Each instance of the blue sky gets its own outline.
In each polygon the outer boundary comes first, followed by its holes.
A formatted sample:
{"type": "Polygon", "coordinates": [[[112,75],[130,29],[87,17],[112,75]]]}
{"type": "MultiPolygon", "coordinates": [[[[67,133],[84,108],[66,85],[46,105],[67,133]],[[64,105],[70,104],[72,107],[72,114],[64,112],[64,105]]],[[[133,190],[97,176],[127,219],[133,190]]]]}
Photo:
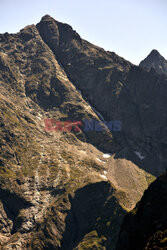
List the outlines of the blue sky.
{"type": "Polygon", "coordinates": [[[8,32],[11,33],[15,33],[27,25],[39,22],[42,16],[49,14],[57,20],[71,25],[81,36],[83,38],[107,50],[114,52],[135,64],[137,64],[149,54],[152,49],[156,49],[167,59],[167,0],[83,0],[30,0],[26,1],[22,0],[0,0],[0,33],[8,32]]]}

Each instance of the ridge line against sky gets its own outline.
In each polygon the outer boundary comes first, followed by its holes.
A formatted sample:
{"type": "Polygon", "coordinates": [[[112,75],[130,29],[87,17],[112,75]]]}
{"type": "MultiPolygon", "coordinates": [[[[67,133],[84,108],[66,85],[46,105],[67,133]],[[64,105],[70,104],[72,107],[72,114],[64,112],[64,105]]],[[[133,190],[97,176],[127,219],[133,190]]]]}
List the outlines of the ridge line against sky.
{"type": "Polygon", "coordinates": [[[49,14],[58,21],[71,25],[79,34],[82,38],[109,51],[114,51],[114,52],[135,64],[139,64],[151,51],[152,49],[156,49],[167,59],[167,34],[166,30],[167,24],[167,0],[93,0],[89,1],[65,0],[30,0],[26,2],[19,0],[0,0],[1,21],[0,24],[0,33],[16,33],[21,29],[28,25],[38,23],[44,15],[49,14]]]}

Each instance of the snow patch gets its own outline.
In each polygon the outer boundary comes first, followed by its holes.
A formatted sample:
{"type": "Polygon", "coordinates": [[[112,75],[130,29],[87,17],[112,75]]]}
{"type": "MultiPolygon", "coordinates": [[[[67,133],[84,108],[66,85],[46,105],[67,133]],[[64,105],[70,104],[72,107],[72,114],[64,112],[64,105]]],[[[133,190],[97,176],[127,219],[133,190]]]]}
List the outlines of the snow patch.
{"type": "Polygon", "coordinates": [[[100,177],[101,177],[106,180],[107,180],[107,177],[105,175],[101,175],[100,173],[100,177]]]}
{"type": "Polygon", "coordinates": [[[146,157],[144,156],[140,153],[141,152],[136,151],[134,153],[138,156],[140,160],[142,160],[146,157]]]}
{"type": "Polygon", "coordinates": [[[104,121],[104,117],[94,108],[91,106],[93,110],[101,119],[102,120],[104,121]]]}
{"type": "Polygon", "coordinates": [[[80,150],[80,153],[86,154],[87,152],[83,150],[80,150]]]}
{"type": "Polygon", "coordinates": [[[113,155],[109,153],[108,153],[107,154],[103,154],[103,158],[109,158],[113,155]]]}
{"type": "Polygon", "coordinates": [[[99,162],[105,163],[107,163],[103,161],[98,158],[96,158],[99,162]]]}

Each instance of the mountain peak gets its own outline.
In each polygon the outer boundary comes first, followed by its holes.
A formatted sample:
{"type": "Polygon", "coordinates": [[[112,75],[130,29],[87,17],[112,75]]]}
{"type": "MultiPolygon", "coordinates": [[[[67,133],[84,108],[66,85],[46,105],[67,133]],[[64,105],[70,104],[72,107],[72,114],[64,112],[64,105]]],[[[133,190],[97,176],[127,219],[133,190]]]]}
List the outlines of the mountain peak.
{"type": "Polygon", "coordinates": [[[43,16],[41,20],[42,21],[48,19],[46,20],[50,19],[54,19],[48,14],[47,14],[43,16]]]}
{"type": "Polygon", "coordinates": [[[161,57],[162,59],[163,57],[159,52],[159,51],[155,49],[153,49],[149,55],[148,56],[148,57],[159,58],[161,57]]]}
{"type": "Polygon", "coordinates": [[[152,67],[156,72],[162,74],[162,73],[167,75],[167,62],[165,58],[157,51],[159,50],[153,49],[149,55],[142,61],[141,62],[139,65],[139,66],[148,70],[149,71],[150,71],[152,67]]]}
{"type": "Polygon", "coordinates": [[[150,54],[160,54],[158,50],[154,49],[153,49],[150,54]]]}
{"type": "Polygon", "coordinates": [[[43,16],[41,20],[36,26],[40,34],[43,39],[51,48],[54,52],[55,54],[57,50],[61,41],[68,43],[68,47],[69,45],[77,42],[79,44],[83,43],[82,42],[82,40],[78,33],[69,25],[68,24],[59,22],[49,15],[48,14],[44,16],[43,16]]]}

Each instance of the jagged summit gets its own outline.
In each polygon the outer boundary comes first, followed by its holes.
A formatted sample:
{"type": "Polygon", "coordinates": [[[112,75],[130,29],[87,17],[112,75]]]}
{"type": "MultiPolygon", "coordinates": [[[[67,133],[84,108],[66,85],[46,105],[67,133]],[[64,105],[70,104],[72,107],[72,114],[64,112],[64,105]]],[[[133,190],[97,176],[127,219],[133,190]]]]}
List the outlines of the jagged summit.
{"type": "Polygon", "coordinates": [[[41,19],[41,20],[50,19],[54,19],[48,14],[44,15],[41,19]]]}
{"type": "Polygon", "coordinates": [[[41,36],[49,46],[55,52],[53,53],[57,53],[57,51],[62,43],[72,44],[76,42],[80,44],[82,42],[81,38],[77,32],[69,25],[68,24],[59,22],[50,16],[46,14],[36,26],[41,36]]]}
{"type": "Polygon", "coordinates": [[[158,50],[154,49],[153,49],[147,57],[146,59],[151,60],[154,62],[157,60],[157,61],[160,60],[158,61],[165,60],[166,61],[164,57],[160,54],[158,50]]]}
{"type": "Polygon", "coordinates": [[[149,55],[142,61],[141,62],[139,66],[146,69],[150,71],[152,67],[156,72],[162,74],[162,73],[167,75],[167,60],[160,54],[158,50],[154,49],[153,49],[149,55]]]}
{"type": "Polygon", "coordinates": [[[47,22],[51,21],[49,22],[59,22],[53,18],[53,17],[48,14],[45,15],[41,18],[40,23],[43,22],[47,21],[47,22]]]}
{"type": "Polygon", "coordinates": [[[45,23],[50,24],[55,23],[57,25],[67,26],[70,27],[71,30],[73,30],[73,29],[69,24],[61,22],[57,20],[48,14],[47,14],[43,16],[40,21],[37,25],[47,22],[45,23]]]}
{"type": "Polygon", "coordinates": [[[154,49],[150,52],[149,56],[154,56],[158,57],[161,56],[161,55],[158,50],[154,49]]]}

